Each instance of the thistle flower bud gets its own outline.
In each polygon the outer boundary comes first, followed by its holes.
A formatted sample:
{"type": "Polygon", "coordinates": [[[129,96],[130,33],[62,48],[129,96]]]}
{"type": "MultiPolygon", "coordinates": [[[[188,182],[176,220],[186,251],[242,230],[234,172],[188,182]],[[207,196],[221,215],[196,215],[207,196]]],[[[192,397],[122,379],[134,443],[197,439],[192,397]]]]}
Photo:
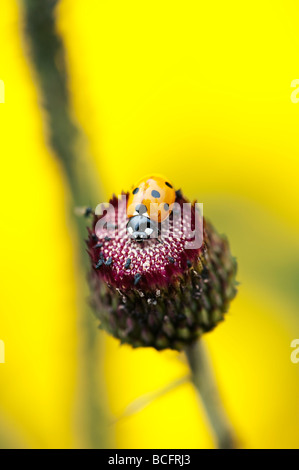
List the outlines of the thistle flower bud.
{"type": "MultiPolygon", "coordinates": [[[[176,218],[175,210],[170,211],[167,234],[163,234],[163,226],[158,237],[139,241],[131,238],[127,230],[126,203],[120,206],[119,199],[114,196],[109,203],[114,210],[115,220],[109,219],[98,228],[99,223],[104,220],[104,215],[95,215],[87,242],[88,250],[92,266],[89,276],[91,295],[91,303],[100,322],[100,328],[104,329],[122,342],[130,344],[134,347],[153,347],[159,350],[168,348],[176,350],[180,350],[197,339],[204,333],[210,331],[223,319],[231,301],[236,293],[236,263],[230,252],[227,239],[217,233],[213,226],[196,211],[195,203],[190,204],[190,212],[182,210],[188,202],[178,190],[175,201],[180,213],[176,218]],[[195,226],[201,227],[202,239],[199,244],[188,244],[195,226]],[[113,228],[113,236],[109,236],[109,226],[113,228]]],[[[128,193],[121,196],[127,201],[128,193]]]]}

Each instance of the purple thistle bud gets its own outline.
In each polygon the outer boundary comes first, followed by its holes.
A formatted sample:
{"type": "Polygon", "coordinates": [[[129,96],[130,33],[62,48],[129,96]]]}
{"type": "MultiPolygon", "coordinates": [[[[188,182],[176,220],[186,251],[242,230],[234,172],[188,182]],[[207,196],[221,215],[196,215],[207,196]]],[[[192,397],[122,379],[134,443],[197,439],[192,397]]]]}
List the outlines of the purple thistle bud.
{"type": "MultiPolygon", "coordinates": [[[[90,229],[87,244],[92,267],[89,277],[91,292],[91,302],[101,323],[101,327],[123,342],[131,344],[133,347],[150,346],[159,350],[167,348],[181,350],[204,333],[214,328],[218,322],[222,321],[230,301],[236,294],[235,282],[236,268],[235,259],[231,256],[226,238],[219,235],[210,223],[204,220],[196,210],[195,203],[191,204],[189,212],[184,210],[184,204],[189,203],[178,190],[175,200],[179,215],[171,211],[167,221],[167,231],[163,230],[163,223],[159,225],[159,236],[138,241],[131,237],[127,229],[126,204],[119,205],[119,199],[114,196],[110,203],[114,210],[115,220],[104,224],[98,231],[97,224],[105,215],[95,215],[92,228],[90,229]],[[194,234],[197,229],[201,235],[200,243],[194,243],[194,234]],[[110,225],[115,230],[110,236],[106,235],[110,225]]],[[[122,194],[127,198],[129,194],[122,194]]]]}

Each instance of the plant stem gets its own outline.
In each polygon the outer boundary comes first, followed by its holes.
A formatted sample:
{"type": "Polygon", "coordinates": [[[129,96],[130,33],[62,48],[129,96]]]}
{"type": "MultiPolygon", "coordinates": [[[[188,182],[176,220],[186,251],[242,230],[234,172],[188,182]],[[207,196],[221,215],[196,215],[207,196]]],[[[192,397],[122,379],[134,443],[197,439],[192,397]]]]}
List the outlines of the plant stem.
{"type": "Polygon", "coordinates": [[[75,244],[78,264],[77,268],[77,296],[79,312],[80,345],[77,358],[79,367],[78,388],[77,424],[79,445],[87,447],[98,448],[106,446],[105,415],[98,377],[100,373],[98,348],[99,344],[98,332],[86,300],[88,290],[85,279],[88,264],[84,241],[87,237],[86,220],[74,216],[74,207],[90,204],[94,207],[100,201],[97,176],[91,160],[84,152],[78,150],[80,134],[72,119],[70,110],[65,52],[63,42],[56,29],[56,10],[59,0],[23,0],[23,9],[26,35],[30,48],[31,57],[39,84],[43,106],[46,111],[46,133],[50,144],[62,168],[71,200],[69,210],[69,215],[76,230],[75,244]]]}
{"type": "Polygon", "coordinates": [[[207,353],[201,339],[186,348],[185,351],[192,374],[192,380],[201,398],[203,405],[216,439],[218,448],[223,449],[232,449],[236,447],[236,442],[233,430],[222,404],[220,396],[218,391],[216,382],[207,353]]]}

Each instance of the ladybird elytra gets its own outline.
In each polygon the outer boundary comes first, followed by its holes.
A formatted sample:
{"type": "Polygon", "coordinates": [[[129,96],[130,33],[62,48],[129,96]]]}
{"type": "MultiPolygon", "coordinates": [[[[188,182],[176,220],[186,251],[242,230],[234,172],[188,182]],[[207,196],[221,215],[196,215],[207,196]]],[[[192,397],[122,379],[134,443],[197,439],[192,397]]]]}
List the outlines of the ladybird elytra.
{"type": "Polygon", "coordinates": [[[169,215],[171,210],[171,206],[175,201],[176,195],[175,190],[171,182],[167,179],[160,175],[151,175],[143,178],[133,185],[128,197],[127,206],[127,217],[130,218],[137,215],[142,215],[149,218],[153,221],[159,223],[164,221],[169,215]]]}

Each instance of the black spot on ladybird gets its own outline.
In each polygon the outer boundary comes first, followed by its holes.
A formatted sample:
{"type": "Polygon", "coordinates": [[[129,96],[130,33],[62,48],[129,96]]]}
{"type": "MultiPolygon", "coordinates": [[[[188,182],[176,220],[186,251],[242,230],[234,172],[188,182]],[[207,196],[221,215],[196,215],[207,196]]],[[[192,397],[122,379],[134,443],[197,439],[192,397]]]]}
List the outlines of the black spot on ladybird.
{"type": "MultiPolygon", "coordinates": [[[[140,214],[138,215],[142,215],[147,212],[147,207],[143,204],[137,204],[135,208],[135,210],[140,214]]],[[[137,228],[136,230],[138,230],[137,228]]]]}
{"type": "Polygon", "coordinates": [[[157,198],[161,197],[160,196],[160,193],[158,191],[154,190],[153,189],[151,193],[152,197],[157,198]]]}
{"type": "Polygon", "coordinates": [[[131,192],[134,194],[134,195],[138,193],[139,189],[138,187],[136,188],[131,192]]]}
{"type": "Polygon", "coordinates": [[[173,186],[168,182],[164,183],[170,188],[173,188],[173,186]]]}

